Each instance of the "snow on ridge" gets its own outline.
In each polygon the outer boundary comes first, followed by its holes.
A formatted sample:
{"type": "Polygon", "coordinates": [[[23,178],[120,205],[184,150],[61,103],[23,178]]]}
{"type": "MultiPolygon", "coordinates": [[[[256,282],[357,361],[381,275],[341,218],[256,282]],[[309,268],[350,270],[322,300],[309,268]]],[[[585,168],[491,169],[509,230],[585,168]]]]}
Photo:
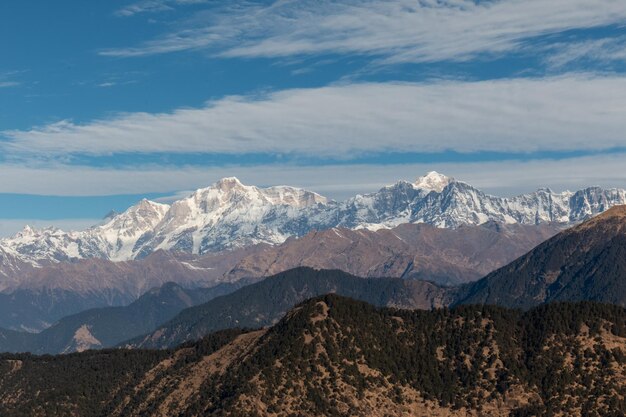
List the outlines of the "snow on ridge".
{"type": "Polygon", "coordinates": [[[550,222],[573,224],[600,213],[617,204],[626,204],[626,191],[618,189],[605,190],[593,187],[578,191],[557,193],[547,189],[509,198],[502,198],[488,195],[468,184],[433,171],[421,177],[414,183],[400,181],[371,194],[359,195],[342,202],[330,201],[318,194],[302,189],[288,186],[260,187],[244,185],[235,177],[225,178],[206,188],[202,188],[170,205],[144,200],[107,220],[104,224],[79,232],[67,233],[57,229],[36,230],[28,227],[13,237],[0,240],[0,250],[34,266],[41,262],[59,262],[93,257],[121,261],[143,257],[159,249],[199,254],[260,243],[279,244],[291,236],[300,237],[313,230],[327,230],[335,227],[376,230],[393,228],[403,223],[426,223],[439,227],[454,228],[464,225],[476,225],[491,221],[506,223],[536,224],[550,222]]]}

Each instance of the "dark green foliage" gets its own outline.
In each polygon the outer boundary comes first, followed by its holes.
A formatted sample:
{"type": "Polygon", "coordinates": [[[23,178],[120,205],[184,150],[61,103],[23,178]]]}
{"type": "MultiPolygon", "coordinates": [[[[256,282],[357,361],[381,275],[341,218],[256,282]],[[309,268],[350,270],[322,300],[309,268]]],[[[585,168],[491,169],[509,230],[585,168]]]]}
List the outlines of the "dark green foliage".
{"type": "Polygon", "coordinates": [[[0,390],[2,400],[19,395],[17,404],[0,404],[0,416],[16,416],[55,415],[100,416],[117,389],[127,393],[142,376],[152,367],[171,353],[164,351],[106,350],[97,352],[56,356],[32,356],[28,354],[0,356],[1,369],[0,390]],[[11,372],[16,360],[20,363],[20,369],[11,372]]]}
{"type": "MultiPolygon", "coordinates": [[[[99,416],[103,417],[108,416],[120,405],[122,399],[128,396],[135,398],[134,389],[147,372],[163,360],[171,357],[174,351],[162,350],[136,350],[119,349],[113,350],[91,351],[66,355],[50,356],[36,356],[29,354],[0,354],[0,416],[31,417],[36,415],[53,416],[66,416],[73,415],[82,417],[99,416]],[[11,398],[19,398],[15,403],[7,401],[11,398]]],[[[184,361],[189,363],[196,362],[204,356],[213,353],[242,333],[241,330],[233,329],[217,332],[195,343],[180,347],[188,351],[184,361]]]]}
{"type": "MultiPolygon", "coordinates": [[[[601,343],[602,337],[626,337],[626,310],[621,307],[590,302],[549,304],[526,312],[499,307],[470,305],[430,311],[412,311],[383,308],[335,295],[324,295],[299,304],[284,318],[264,333],[255,333],[254,347],[228,364],[227,371],[204,378],[200,389],[182,403],[172,405],[171,415],[236,416],[265,415],[263,410],[241,408],[240,398],[256,398],[267,407],[267,412],[283,412],[286,403],[297,404],[296,414],[337,416],[346,415],[344,407],[350,394],[360,404],[368,390],[379,389],[395,404],[407,403],[401,387],[413,388],[424,398],[453,409],[467,407],[478,410],[487,401],[507,398],[513,386],[533,393],[533,401],[512,411],[511,416],[564,415],[578,406],[586,416],[624,416],[626,388],[613,373],[613,364],[625,365],[626,352],[607,348],[601,343]]],[[[246,333],[239,330],[223,330],[199,341],[186,343],[174,351],[108,351],[58,356],[4,355],[0,359],[0,415],[36,415],[38,411],[47,410],[40,415],[120,416],[151,415],[176,388],[179,382],[194,376],[191,370],[205,358],[246,333]],[[150,368],[156,378],[138,387],[138,382],[150,368]],[[156,371],[155,365],[168,357],[172,365],[156,371]],[[14,405],[5,401],[21,390],[23,394],[14,405]],[[19,368],[14,367],[16,359],[22,361],[19,368]]],[[[368,415],[367,409],[351,408],[351,415],[368,415]]]]}
{"type": "Polygon", "coordinates": [[[609,217],[605,219],[597,219],[595,227],[581,226],[562,233],[543,243],[524,256],[504,267],[491,273],[479,281],[461,287],[455,303],[476,304],[494,304],[517,308],[527,309],[543,303],[559,301],[594,301],[626,306],[626,235],[621,230],[623,219],[609,217]]]}
{"type": "MultiPolygon", "coordinates": [[[[242,393],[254,394],[256,387],[249,384],[250,379],[260,375],[265,387],[260,399],[272,409],[282,406],[279,398],[290,395],[289,388],[294,382],[304,381],[301,409],[311,410],[313,415],[342,415],[336,405],[342,394],[333,388],[333,370],[359,393],[368,387],[385,387],[385,379],[395,385],[388,395],[400,404],[403,400],[397,388],[401,385],[415,388],[426,398],[452,408],[479,406],[483,402],[482,391],[492,394],[490,398],[503,397],[513,385],[531,387],[541,396],[542,402],[522,407],[513,413],[518,416],[547,415],[569,409],[560,402],[566,393],[577,398],[578,404],[595,408],[595,399],[605,395],[613,408],[626,412],[626,403],[613,393],[626,394],[626,387],[619,386],[604,366],[592,372],[582,369],[564,373],[563,356],[567,351],[580,358],[580,350],[573,339],[581,330],[582,325],[588,326],[591,335],[599,334],[607,323],[611,323],[609,331],[618,336],[626,337],[626,311],[622,307],[590,303],[565,303],[544,306],[526,313],[492,306],[468,306],[430,311],[406,311],[375,307],[361,302],[329,295],[299,305],[291,315],[277,324],[265,336],[254,356],[231,371],[226,379],[207,381],[201,397],[182,415],[221,415],[230,413],[242,393]],[[483,353],[483,348],[498,347],[498,359],[503,364],[491,378],[487,371],[495,362],[483,353]],[[321,314],[320,300],[329,306],[328,319],[314,323],[310,319],[321,314]],[[572,382],[584,379],[597,388],[593,391],[572,388],[572,382]],[[364,363],[370,368],[380,371],[381,377],[366,375],[359,371],[357,363],[364,363]],[[316,355],[315,343],[306,344],[303,334],[318,335],[313,340],[321,345],[323,354],[316,355]],[[330,379],[322,376],[330,370],[330,379]],[[278,359],[283,367],[275,366],[278,359]]],[[[602,363],[602,359],[624,363],[624,359],[598,348],[589,354],[595,362],[602,363]]]]}

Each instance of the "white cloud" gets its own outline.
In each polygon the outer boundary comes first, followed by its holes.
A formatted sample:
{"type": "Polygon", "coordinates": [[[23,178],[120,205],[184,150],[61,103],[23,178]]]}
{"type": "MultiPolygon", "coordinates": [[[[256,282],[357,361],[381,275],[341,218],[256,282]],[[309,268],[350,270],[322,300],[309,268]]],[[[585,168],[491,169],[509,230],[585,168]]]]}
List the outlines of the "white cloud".
{"type": "Polygon", "coordinates": [[[626,77],[610,76],[570,75],[544,79],[510,79],[475,82],[445,81],[422,84],[389,83],[340,85],[321,88],[284,90],[259,97],[228,97],[212,102],[200,109],[181,109],[164,114],[133,113],[80,125],[66,121],[27,131],[4,131],[7,141],[0,146],[6,156],[29,155],[63,156],[69,153],[97,155],[131,152],[189,153],[193,152],[234,154],[257,153],[308,155],[346,159],[360,153],[393,151],[436,152],[451,150],[462,152],[531,152],[536,151],[599,150],[626,147],[626,77]]]}
{"type": "Polygon", "coordinates": [[[5,88],[16,87],[21,85],[21,82],[13,80],[12,78],[22,73],[24,71],[7,71],[5,72],[0,72],[0,88],[5,88]]]}
{"type": "MultiPolygon", "coordinates": [[[[166,168],[154,166],[142,166],[131,169],[103,169],[69,166],[29,167],[14,165],[0,165],[0,192],[57,195],[90,195],[137,194],[178,190],[191,190],[208,186],[220,178],[230,176],[238,176],[244,183],[267,186],[284,184],[306,188],[336,199],[342,199],[357,193],[370,192],[402,179],[411,181],[428,171],[435,170],[468,182],[491,193],[504,196],[531,191],[539,187],[550,187],[556,190],[578,189],[594,185],[626,188],[626,153],[559,160],[509,161],[470,163],[432,163],[385,165],[340,165],[318,166],[263,165],[255,166],[166,168]]],[[[176,193],[177,197],[183,197],[184,193],[176,193]]]]}
{"type": "Polygon", "coordinates": [[[110,81],[108,82],[104,82],[96,85],[99,87],[103,88],[107,88],[112,87],[117,85],[117,83],[115,82],[110,81]]]}
{"type": "Polygon", "coordinates": [[[550,67],[558,69],[568,64],[581,61],[590,61],[604,64],[618,61],[622,61],[626,62],[626,37],[618,38],[606,38],[576,42],[572,42],[567,44],[556,44],[551,46],[550,49],[556,52],[547,56],[546,61],[550,67]]]}
{"type": "Polygon", "coordinates": [[[619,0],[502,0],[477,2],[473,0],[368,0],[320,1],[280,0],[269,5],[241,2],[234,2],[218,11],[200,14],[181,30],[147,42],[139,46],[101,51],[102,55],[127,57],[156,54],[210,47],[217,54],[229,57],[283,57],[295,55],[350,53],[380,56],[388,62],[428,62],[446,60],[466,60],[481,54],[497,54],[518,49],[533,37],[576,29],[584,29],[622,23],[626,22],[626,2],[619,0]]]}
{"type": "Polygon", "coordinates": [[[115,14],[121,17],[129,17],[137,14],[162,12],[172,10],[177,5],[196,4],[205,3],[207,0],[145,0],[130,4],[116,11],[115,14]]]}

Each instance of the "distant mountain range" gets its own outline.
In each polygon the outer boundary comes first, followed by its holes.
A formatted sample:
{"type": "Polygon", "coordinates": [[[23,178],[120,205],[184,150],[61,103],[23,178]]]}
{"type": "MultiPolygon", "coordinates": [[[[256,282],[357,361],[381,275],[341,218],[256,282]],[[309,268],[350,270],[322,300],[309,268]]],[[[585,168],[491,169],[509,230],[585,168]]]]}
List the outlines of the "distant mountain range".
{"type": "Polygon", "coordinates": [[[528,225],[495,223],[490,221],[477,226],[460,226],[454,229],[439,228],[426,224],[403,224],[391,229],[381,229],[374,231],[363,229],[356,230],[337,228],[312,232],[300,238],[290,238],[281,245],[267,246],[252,251],[237,262],[227,274],[228,280],[241,277],[264,277],[301,266],[306,266],[318,269],[338,269],[362,277],[394,277],[426,280],[445,285],[456,285],[476,280],[522,255],[561,230],[561,226],[554,224],[528,225]]]}
{"type": "Polygon", "coordinates": [[[516,223],[530,225],[547,223],[574,224],[600,213],[615,205],[626,204],[626,191],[617,189],[605,190],[595,187],[573,192],[556,193],[548,189],[541,189],[533,193],[510,198],[490,196],[463,182],[432,172],[412,183],[402,181],[371,194],[359,195],[342,202],[331,201],[313,192],[287,186],[264,188],[243,185],[235,178],[224,178],[210,187],[196,191],[188,197],[167,205],[144,200],[120,214],[114,215],[105,224],[80,232],[66,232],[56,229],[34,230],[28,227],[16,236],[0,240],[0,257],[3,268],[10,268],[12,264],[27,263],[38,265],[54,262],[91,258],[124,261],[144,257],[158,250],[168,250],[196,254],[202,254],[263,243],[278,244],[293,236],[303,236],[314,230],[324,230],[337,227],[374,230],[391,228],[406,223],[424,223],[445,228],[456,228],[463,225],[476,225],[492,221],[509,224],[516,223]]]}
{"type": "MultiPolygon", "coordinates": [[[[416,309],[427,309],[464,304],[494,304],[527,309],[551,301],[572,301],[585,300],[605,302],[626,306],[626,255],[626,206],[618,206],[576,227],[562,232],[511,263],[472,283],[454,286],[443,286],[427,281],[396,278],[361,278],[340,270],[314,269],[302,267],[288,270],[239,289],[243,282],[225,283],[212,289],[187,290],[175,284],[168,284],[159,291],[151,291],[127,307],[90,310],[64,318],[45,331],[35,335],[7,331],[1,334],[0,350],[60,353],[81,349],[110,347],[127,339],[122,346],[138,348],[172,348],[182,343],[198,339],[214,331],[235,327],[256,328],[275,324],[293,306],[309,298],[328,293],[336,293],[376,305],[416,309]],[[158,303],[163,303],[164,311],[158,314],[158,303]],[[155,293],[164,295],[155,302],[155,293]]],[[[471,226],[450,230],[423,225],[405,225],[389,231],[348,231],[344,229],[315,233],[307,238],[289,240],[283,244],[286,260],[308,252],[306,248],[326,246],[322,252],[313,255],[313,259],[323,259],[318,255],[326,253],[332,262],[332,253],[337,251],[337,242],[362,242],[350,234],[367,237],[366,241],[375,240],[380,233],[394,235],[402,240],[412,235],[415,242],[440,242],[439,250],[445,251],[446,242],[468,236],[483,235],[485,226],[471,226]],[[304,245],[292,253],[289,245],[304,245]],[[305,241],[310,238],[315,242],[312,246],[305,241]],[[401,233],[402,228],[408,231],[407,236],[401,233]]],[[[523,228],[528,226],[498,226],[499,231],[523,228]]],[[[259,253],[252,253],[252,258],[239,262],[249,266],[259,253]]],[[[263,248],[276,256],[275,248],[263,248]]],[[[367,256],[362,254],[362,264],[367,265],[367,256]]],[[[449,243],[450,248],[459,248],[458,244],[449,243]]],[[[472,240],[468,239],[463,243],[472,246],[472,240]]],[[[433,253],[432,245],[424,253],[433,253]]],[[[379,237],[384,247],[388,242],[379,237]]]]}
{"type": "Polygon", "coordinates": [[[49,263],[44,266],[36,267],[24,262],[18,268],[1,270],[0,279],[0,327],[17,330],[38,331],[45,329],[61,318],[92,308],[128,305],[148,291],[170,282],[175,282],[185,288],[210,287],[219,284],[224,274],[248,254],[248,247],[218,254],[208,254],[201,257],[179,253],[160,251],[140,260],[117,262],[94,258],[70,262],[49,263]]]}
{"type": "Polygon", "coordinates": [[[17,330],[39,331],[49,326],[61,318],[91,308],[127,305],[149,290],[169,282],[175,282],[185,288],[210,287],[222,282],[233,282],[245,278],[262,278],[299,266],[308,266],[320,269],[341,269],[355,275],[366,277],[400,277],[410,279],[424,279],[447,285],[462,283],[475,280],[520,256],[559,231],[559,226],[551,224],[533,225],[505,225],[489,222],[479,226],[464,226],[454,229],[443,229],[424,224],[404,224],[393,229],[369,230],[332,229],[312,232],[300,238],[290,238],[281,245],[259,244],[242,248],[198,255],[160,250],[140,259],[116,262],[97,258],[60,262],[49,262],[39,267],[26,262],[6,262],[7,267],[0,267],[0,327],[17,330]]]}
{"type": "Polygon", "coordinates": [[[548,304],[525,313],[494,306],[468,306],[430,311],[410,311],[377,307],[335,295],[324,295],[296,306],[271,328],[252,331],[230,330],[215,333],[201,340],[167,351],[121,349],[56,356],[0,355],[0,416],[45,415],[51,417],[78,415],[83,417],[186,416],[358,416],[377,417],[403,415],[420,416],[512,416],[577,415],[620,416],[626,412],[624,375],[626,371],[626,310],[622,307],[585,302],[548,304]]]}
{"type": "Polygon", "coordinates": [[[584,300],[611,303],[626,307],[626,206],[620,206],[582,224],[559,234],[508,265],[473,283],[452,287],[443,287],[428,282],[400,280],[360,280],[341,271],[316,271],[302,268],[285,272],[206,303],[183,311],[172,320],[158,327],[152,333],[127,343],[133,347],[167,348],[175,346],[185,341],[197,339],[215,330],[234,327],[254,328],[271,325],[280,319],[287,310],[307,298],[330,292],[368,302],[375,305],[408,308],[427,308],[468,304],[490,304],[527,309],[552,301],[579,301],[584,300]]]}
{"type": "Polygon", "coordinates": [[[325,294],[332,293],[365,301],[377,306],[390,306],[413,309],[430,309],[449,305],[453,301],[450,292],[429,282],[387,278],[363,279],[338,270],[315,270],[308,268],[297,268],[279,274],[203,304],[184,310],[169,322],[157,327],[149,334],[124,343],[122,347],[143,348],[170,348],[187,341],[197,340],[208,334],[219,330],[231,328],[247,328],[251,329],[269,326],[277,322],[293,307],[306,299],[325,294]]]}
{"type": "Polygon", "coordinates": [[[488,196],[466,184],[432,172],[413,184],[404,182],[338,204],[316,194],[288,187],[259,188],[244,186],[235,179],[226,179],[170,206],[145,201],[121,214],[113,214],[107,223],[84,232],[68,233],[57,230],[34,231],[30,229],[0,244],[0,329],[0,349],[56,353],[111,346],[129,339],[128,345],[140,347],[170,347],[220,329],[236,326],[255,327],[275,324],[290,307],[310,297],[332,292],[380,305],[420,309],[474,302],[528,308],[550,301],[591,300],[626,305],[625,268],[626,241],[625,206],[614,206],[625,198],[625,191],[590,188],[576,193],[553,193],[547,190],[506,200],[488,196]],[[164,285],[163,292],[171,295],[162,314],[156,314],[141,296],[164,285]],[[177,294],[190,294],[189,289],[204,288],[185,305],[168,288],[180,288],[177,294]],[[229,235],[229,243],[205,246],[203,238],[229,235]],[[209,301],[200,295],[226,289],[234,293],[209,301]],[[235,291],[242,282],[250,283],[272,276],[261,283],[235,291]],[[133,317],[146,316],[145,323],[134,323],[133,317]],[[586,219],[583,223],[553,236],[570,225],[586,219]],[[163,242],[192,242],[188,247],[163,242]],[[365,280],[361,278],[399,278],[403,279],[365,280]],[[299,222],[301,228],[282,228],[299,222]],[[83,244],[95,251],[83,252],[83,244]],[[41,332],[27,335],[17,331],[41,332]]]}
{"type": "Polygon", "coordinates": [[[243,286],[245,282],[219,284],[211,288],[186,289],[174,283],[168,283],[161,287],[149,291],[128,306],[99,308],[86,310],[76,314],[66,316],[50,327],[38,333],[18,332],[0,329],[0,352],[30,352],[36,354],[49,354],[78,352],[90,349],[100,349],[114,346],[124,341],[148,332],[172,318],[182,310],[208,301],[216,297],[227,294],[243,286]]]}

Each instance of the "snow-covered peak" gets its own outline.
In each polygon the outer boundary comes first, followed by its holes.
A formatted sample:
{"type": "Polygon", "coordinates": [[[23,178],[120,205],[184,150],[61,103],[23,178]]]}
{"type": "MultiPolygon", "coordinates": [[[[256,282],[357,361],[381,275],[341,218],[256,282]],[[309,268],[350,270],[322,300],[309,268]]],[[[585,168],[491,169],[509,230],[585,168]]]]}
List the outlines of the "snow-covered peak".
{"type": "Polygon", "coordinates": [[[227,204],[246,202],[256,205],[282,205],[291,206],[299,208],[306,207],[320,203],[325,204],[328,199],[316,193],[298,188],[286,186],[276,186],[267,188],[245,185],[235,177],[227,177],[218,181],[208,188],[203,188],[198,190],[185,200],[192,200],[197,204],[204,205],[205,211],[227,204]]]}
{"type": "Polygon", "coordinates": [[[286,186],[276,186],[263,189],[260,190],[268,199],[273,205],[286,205],[300,208],[307,207],[318,204],[327,204],[329,199],[316,193],[302,189],[286,186]]]}
{"type": "Polygon", "coordinates": [[[35,235],[36,233],[35,229],[34,229],[29,225],[25,225],[22,231],[18,232],[17,236],[22,237],[27,237],[35,235]]]}
{"type": "Polygon", "coordinates": [[[48,236],[52,236],[66,233],[59,229],[51,226],[38,229],[34,228],[27,224],[23,229],[14,236],[13,239],[20,239],[23,241],[33,241],[48,236]]]}
{"type": "Polygon", "coordinates": [[[85,234],[91,236],[92,245],[88,248],[84,248],[83,251],[90,251],[105,253],[106,257],[112,260],[126,260],[135,257],[135,248],[136,242],[146,234],[151,232],[164,218],[170,207],[169,205],[158,203],[146,199],[142,199],[137,205],[131,207],[121,214],[116,215],[111,218],[105,224],[93,228],[86,231],[85,234]]]}
{"type": "Polygon", "coordinates": [[[228,192],[234,189],[241,189],[246,188],[237,177],[227,177],[221,179],[214,184],[213,187],[225,192],[228,192]]]}
{"type": "Polygon", "coordinates": [[[415,188],[423,189],[431,191],[442,192],[445,187],[455,180],[454,178],[448,177],[435,171],[431,171],[425,175],[418,178],[414,184],[415,188]]]}
{"type": "Polygon", "coordinates": [[[157,203],[143,198],[137,205],[131,207],[124,212],[113,216],[107,223],[99,227],[105,229],[113,229],[117,230],[124,229],[126,230],[131,229],[135,230],[140,229],[146,230],[155,226],[160,222],[168,210],[170,206],[166,204],[157,203]]]}
{"type": "Polygon", "coordinates": [[[120,261],[146,256],[160,249],[202,254],[209,252],[261,243],[277,244],[292,236],[302,236],[314,229],[324,230],[339,226],[352,229],[371,229],[390,228],[403,223],[425,223],[441,227],[455,228],[464,225],[476,225],[491,221],[506,223],[535,224],[550,222],[574,224],[602,212],[615,205],[626,204],[626,190],[605,190],[595,187],[573,192],[556,193],[548,189],[541,189],[533,193],[507,198],[488,195],[465,183],[435,172],[429,172],[414,183],[401,181],[370,194],[359,195],[343,202],[328,201],[321,195],[295,187],[277,186],[267,188],[245,185],[235,177],[224,178],[175,202],[170,206],[145,200],[99,225],[81,232],[65,232],[55,229],[32,230],[29,226],[12,238],[0,240],[0,249],[20,260],[33,264],[50,261],[55,262],[95,257],[120,261]]]}

